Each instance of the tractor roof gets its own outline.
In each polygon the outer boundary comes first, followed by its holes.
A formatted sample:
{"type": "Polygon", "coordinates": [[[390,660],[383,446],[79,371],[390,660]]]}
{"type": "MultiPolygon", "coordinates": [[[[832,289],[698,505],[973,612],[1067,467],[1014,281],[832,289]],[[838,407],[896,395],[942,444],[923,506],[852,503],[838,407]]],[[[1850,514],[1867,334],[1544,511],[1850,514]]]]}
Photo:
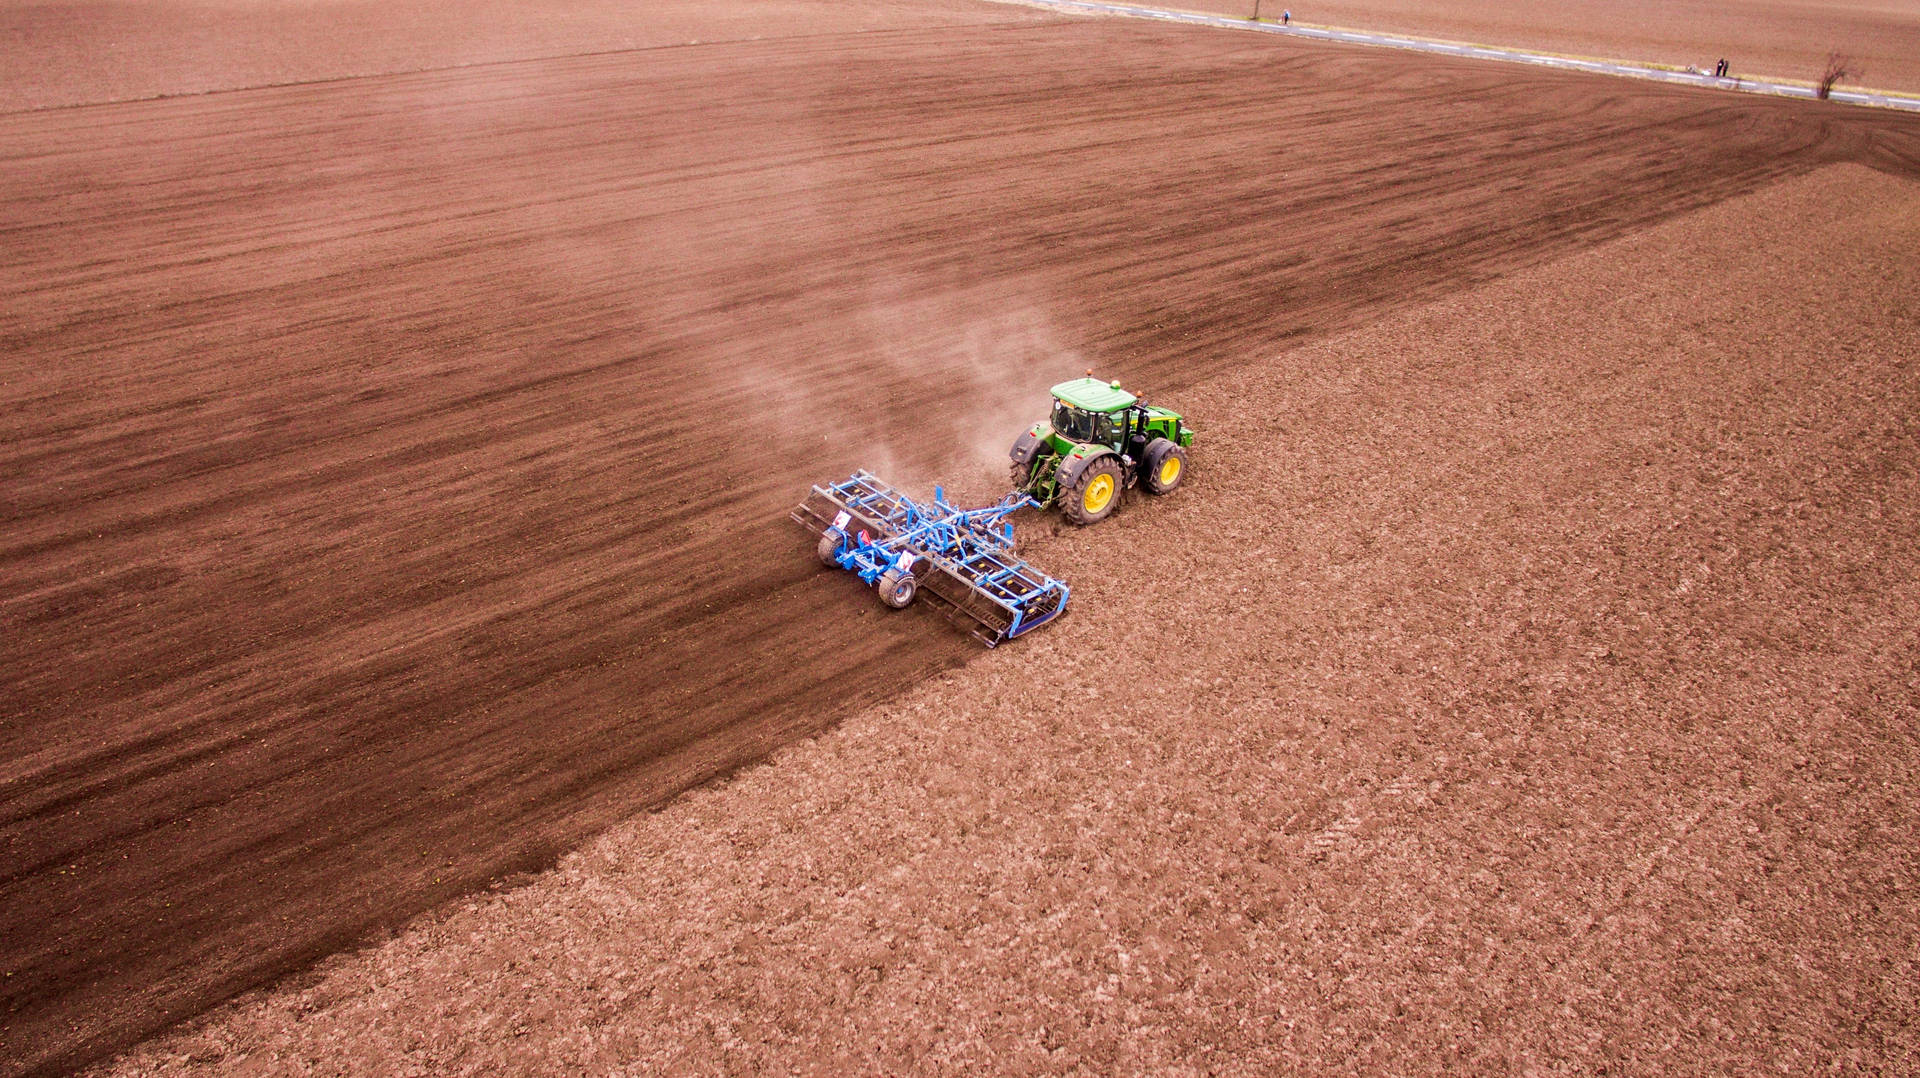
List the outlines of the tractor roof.
{"type": "Polygon", "coordinates": [[[1120,410],[1134,404],[1136,400],[1134,396],[1120,389],[1117,382],[1109,383],[1088,377],[1058,384],[1052,387],[1051,393],[1056,398],[1072,406],[1098,413],[1107,413],[1120,410]]]}

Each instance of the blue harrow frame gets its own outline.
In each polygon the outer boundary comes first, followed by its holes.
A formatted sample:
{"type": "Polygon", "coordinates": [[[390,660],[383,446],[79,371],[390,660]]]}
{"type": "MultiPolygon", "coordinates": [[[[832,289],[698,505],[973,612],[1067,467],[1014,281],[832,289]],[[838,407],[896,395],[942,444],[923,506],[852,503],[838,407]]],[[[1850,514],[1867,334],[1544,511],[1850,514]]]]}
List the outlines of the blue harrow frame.
{"type": "Polygon", "coordinates": [[[947,503],[938,487],[931,503],[917,502],[863,470],[841,482],[815,486],[791,516],[820,536],[820,560],[856,574],[864,583],[876,587],[887,606],[906,606],[921,590],[936,599],[942,611],[990,648],[1046,624],[1066,610],[1070,588],[1015,556],[1010,514],[1039,504],[1017,491],[991,507],[964,510],[947,503]]]}

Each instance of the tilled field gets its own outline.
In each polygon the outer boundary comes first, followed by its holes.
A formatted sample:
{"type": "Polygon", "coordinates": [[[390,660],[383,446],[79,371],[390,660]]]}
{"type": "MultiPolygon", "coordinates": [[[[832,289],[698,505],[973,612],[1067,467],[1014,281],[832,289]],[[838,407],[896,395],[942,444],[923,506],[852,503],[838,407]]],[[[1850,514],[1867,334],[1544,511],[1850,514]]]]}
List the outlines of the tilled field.
{"type": "Polygon", "coordinates": [[[809,482],[858,466],[990,488],[1006,442],[1056,379],[1090,365],[1172,393],[1324,335],[1840,160],[1915,172],[1912,119],[1104,21],[837,35],[547,60],[0,117],[5,469],[0,585],[8,645],[0,682],[0,1060],[15,1074],[84,1060],[469,889],[540,864],[613,822],[977,655],[941,625],[880,614],[856,588],[821,578],[782,514],[809,482]]]}
{"type": "Polygon", "coordinates": [[[0,7],[0,111],[5,112],[224,91],[477,65],[731,41],[1040,20],[1039,11],[970,0],[758,0],[751,4],[718,4],[703,0],[562,0],[303,0],[298,4],[267,0],[21,0],[0,7]]]}
{"type": "Polygon", "coordinates": [[[1078,607],[1059,624],[782,752],[769,764],[617,827],[527,888],[471,902],[135,1052],[111,1073],[970,1074],[1901,1073],[1915,1060],[1920,1012],[1920,736],[1920,410],[1920,184],[1846,166],[1798,179],[1188,388],[1177,400],[1210,420],[1189,488],[1164,501],[1136,499],[1094,531],[1030,532],[1030,555],[1073,581],[1078,607]]]}

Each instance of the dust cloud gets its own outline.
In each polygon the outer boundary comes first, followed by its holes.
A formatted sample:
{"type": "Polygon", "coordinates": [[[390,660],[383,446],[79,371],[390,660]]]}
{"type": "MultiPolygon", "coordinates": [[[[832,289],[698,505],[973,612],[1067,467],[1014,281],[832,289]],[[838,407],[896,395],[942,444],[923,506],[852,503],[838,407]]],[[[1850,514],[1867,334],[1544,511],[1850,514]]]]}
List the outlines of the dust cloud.
{"type": "Polygon", "coordinates": [[[877,357],[915,397],[932,398],[937,405],[923,426],[877,431],[866,449],[876,462],[868,469],[914,491],[943,483],[949,496],[971,502],[992,500],[1007,492],[1007,451],[1021,432],[1047,414],[1048,387],[1082,372],[1086,366],[1082,352],[1059,334],[1040,289],[974,287],[913,296],[886,296],[869,308],[865,321],[877,357]]]}

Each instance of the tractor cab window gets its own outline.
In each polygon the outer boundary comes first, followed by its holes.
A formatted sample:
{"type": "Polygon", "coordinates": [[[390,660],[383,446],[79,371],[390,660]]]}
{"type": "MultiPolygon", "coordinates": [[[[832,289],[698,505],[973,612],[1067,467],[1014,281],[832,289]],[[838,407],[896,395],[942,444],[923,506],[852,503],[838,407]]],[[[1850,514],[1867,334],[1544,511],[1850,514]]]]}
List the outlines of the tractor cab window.
{"type": "Polygon", "coordinates": [[[1061,401],[1055,401],[1051,425],[1058,434],[1075,442],[1085,443],[1097,441],[1097,420],[1105,418],[1067,404],[1061,401]]]}
{"type": "Polygon", "coordinates": [[[1112,445],[1116,444],[1120,433],[1119,418],[1112,414],[1094,413],[1056,400],[1052,420],[1053,430],[1074,442],[1112,445]]]}

